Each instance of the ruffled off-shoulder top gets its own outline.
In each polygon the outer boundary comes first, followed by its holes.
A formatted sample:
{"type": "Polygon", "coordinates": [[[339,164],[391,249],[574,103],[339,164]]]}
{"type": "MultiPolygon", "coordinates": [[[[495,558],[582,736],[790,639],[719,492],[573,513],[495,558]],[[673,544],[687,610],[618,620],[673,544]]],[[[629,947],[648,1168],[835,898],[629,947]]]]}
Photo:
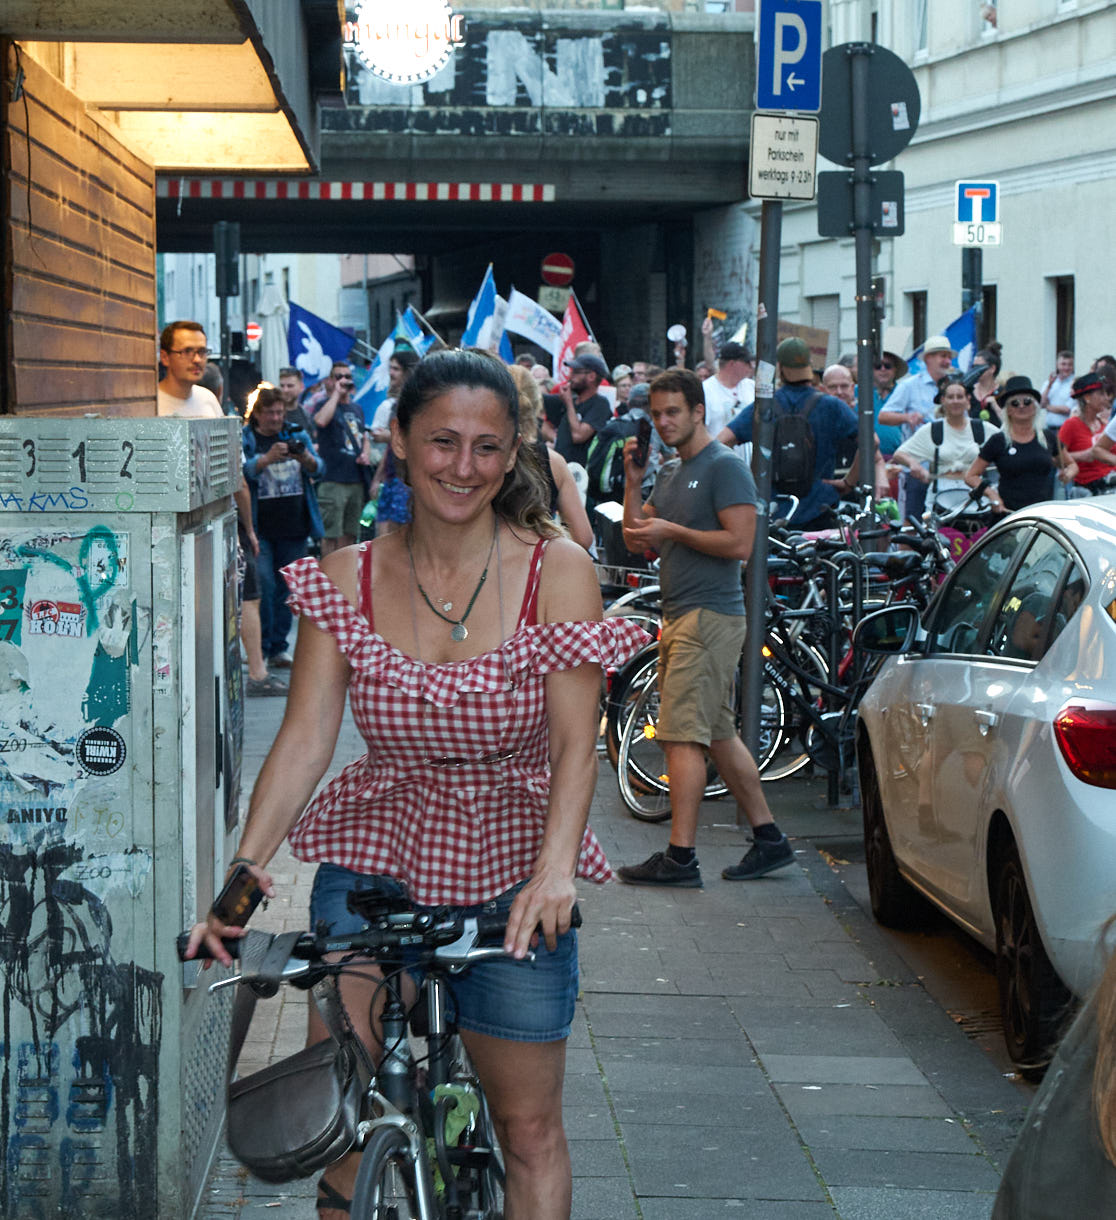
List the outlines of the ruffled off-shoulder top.
{"type": "MultiPolygon", "coordinates": [[[[469,904],[487,901],[530,876],[542,839],[550,786],[545,675],[590,663],[619,666],[648,641],[647,635],[627,619],[537,624],[535,614],[545,542],[540,542],[533,556],[525,596],[515,631],[496,649],[462,661],[428,665],[409,656],[376,634],[371,616],[369,543],[360,554],[361,614],[310,557],[284,567],[292,608],[330,634],[352,667],[349,696],[355,722],[369,751],[349,765],[314,798],[289,836],[292,852],[302,860],[334,863],[361,873],[384,873],[402,880],[418,904],[469,904]]],[[[612,872],[595,834],[585,829],[576,875],[595,882],[608,881],[612,872]]]]}

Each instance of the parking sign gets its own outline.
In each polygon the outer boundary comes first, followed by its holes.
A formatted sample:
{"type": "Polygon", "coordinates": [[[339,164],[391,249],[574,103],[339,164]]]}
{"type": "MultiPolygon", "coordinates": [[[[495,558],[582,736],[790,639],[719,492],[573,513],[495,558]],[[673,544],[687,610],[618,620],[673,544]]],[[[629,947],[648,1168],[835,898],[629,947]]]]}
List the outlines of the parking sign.
{"type": "Polygon", "coordinates": [[[763,111],[787,111],[818,112],[821,104],[822,0],[760,0],[757,24],[757,72],[756,109],[763,111]]]}

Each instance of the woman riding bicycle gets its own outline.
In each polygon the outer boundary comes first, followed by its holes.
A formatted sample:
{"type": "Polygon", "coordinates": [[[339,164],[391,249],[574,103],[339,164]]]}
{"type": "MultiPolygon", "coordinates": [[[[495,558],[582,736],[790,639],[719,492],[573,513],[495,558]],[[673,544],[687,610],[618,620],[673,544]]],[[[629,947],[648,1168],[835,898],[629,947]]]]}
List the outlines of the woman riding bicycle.
{"type": "MultiPolygon", "coordinates": [[[[413,491],[413,521],[400,532],[286,569],[294,606],[302,615],[285,718],[256,784],[238,854],[251,863],[267,893],[274,889],[264,867],[288,833],[295,856],[320,862],[311,899],[311,923],[323,920],[342,936],[362,925],[345,907],[350,889],[406,890],[417,904],[510,909],[505,945],[512,957],[478,964],[454,984],[457,1023],[488,1099],[506,1162],[506,1220],[557,1220],[570,1214],[571,1175],[561,1113],[565,1047],[577,993],[577,934],[570,927],[575,875],[598,882],[610,879],[608,862],[586,822],[594,784],[600,666],[624,662],[649,637],[625,619],[602,621],[599,591],[589,556],[554,527],[541,474],[518,434],[518,393],[504,365],[484,353],[451,351],[424,358],[400,395],[390,443],[413,491]],[[347,767],[307,806],[332,757],[347,693],[369,754],[347,767]],[[523,961],[539,928],[535,963],[523,961]]],[[[344,1220],[358,1158],[349,1156],[322,1175],[318,1205],[324,1220],[344,1220]]],[[[367,1018],[378,980],[344,975],[340,987],[350,1019],[375,1055],[379,1045],[367,1018]]],[[[193,931],[224,961],[217,937],[226,929],[213,916],[193,931]]],[[[308,1039],[319,1042],[326,1031],[312,1014],[308,1039]]]]}
{"type": "Polygon", "coordinates": [[[970,419],[970,400],[963,375],[955,372],[940,379],[934,399],[940,419],[924,424],[897,448],[891,459],[894,464],[905,466],[916,479],[929,485],[933,502],[942,490],[965,487],[965,475],[978,455],[981,443],[1000,431],[993,424],[970,419]]]}

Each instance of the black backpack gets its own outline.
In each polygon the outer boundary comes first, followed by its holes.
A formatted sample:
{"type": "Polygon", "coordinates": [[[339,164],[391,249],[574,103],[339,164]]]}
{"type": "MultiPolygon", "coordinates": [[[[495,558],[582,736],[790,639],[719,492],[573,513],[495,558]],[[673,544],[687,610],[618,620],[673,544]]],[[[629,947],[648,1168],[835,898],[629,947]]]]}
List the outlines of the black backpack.
{"type": "MultiPolygon", "coordinates": [[[[940,418],[931,421],[931,439],[935,448],[933,461],[930,472],[932,478],[936,480],[939,467],[939,452],[944,440],[945,420],[940,418]]],[[[983,445],[986,434],[984,422],[978,418],[970,417],[969,421],[973,438],[978,445],[983,445]]]]}
{"type": "Polygon", "coordinates": [[[772,488],[775,493],[803,498],[810,492],[814,482],[816,441],[809,423],[809,416],[823,394],[821,390],[813,389],[800,409],[793,410],[778,403],[773,404],[775,410],[774,431],[771,464],[772,488]]]}
{"type": "Polygon", "coordinates": [[[593,438],[586,457],[586,471],[588,478],[587,501],[591,504],[609,500],[623,501],[624,481],[623,448],[628,438],[637,434],[639,423],[637,419],[618,418],[609,421],[593,438]]]}

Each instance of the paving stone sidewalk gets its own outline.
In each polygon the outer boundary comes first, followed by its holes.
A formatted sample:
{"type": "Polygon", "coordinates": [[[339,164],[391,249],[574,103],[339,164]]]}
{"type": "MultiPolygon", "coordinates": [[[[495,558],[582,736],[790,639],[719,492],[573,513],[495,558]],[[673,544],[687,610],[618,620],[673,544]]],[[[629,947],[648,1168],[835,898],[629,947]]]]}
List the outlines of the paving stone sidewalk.
{"type": "MultiPolygon", "coordinates": [[[[723,882],[719,871],[746,851],[748,835],[736,828],[731,804],[706,804],[699,847],[706,888],[682,891],[583,885],[582,990],[569,1047],[565,1111],[574,1169],[574,1220],[695,1220],[744,1215],[753,1220],[988,1220],[1005,1153],[1028,1103],[932,1001],[849,900],[815,848],[796,840],[800,863],[753,883],[723,882]]],[[[314,1216],[312,1181],[277,1188],[254,1181],[225,1153],[216,1160],[198,1215],[203,1220],[314,1216]]],[[[666,843],[666,827],[635,823],[621,807],[612,770],[604,761],[591,819],[614,865],[638,860],[666,843]]],[[[280,999],[259,1005],[242,1061],[246,1072],[300,1048],[305,1032],[305,997],[286,989],[280,999]]],[[[768,788],[775,815],[792,836],[853,833],[860,815],[824,809],[824,783],[792,780],[768,788]]],[[[263,915],[259,926],[304,927],[312,870],[281,854],[273,869],[282,897],[263,915]]],[[[281,702],[255,700],[249,705],[244,782],[249,789],[281,717],[281,702]]],[[[337,750],[338,766],[361,752],[350,724],[337,750]]]]}

